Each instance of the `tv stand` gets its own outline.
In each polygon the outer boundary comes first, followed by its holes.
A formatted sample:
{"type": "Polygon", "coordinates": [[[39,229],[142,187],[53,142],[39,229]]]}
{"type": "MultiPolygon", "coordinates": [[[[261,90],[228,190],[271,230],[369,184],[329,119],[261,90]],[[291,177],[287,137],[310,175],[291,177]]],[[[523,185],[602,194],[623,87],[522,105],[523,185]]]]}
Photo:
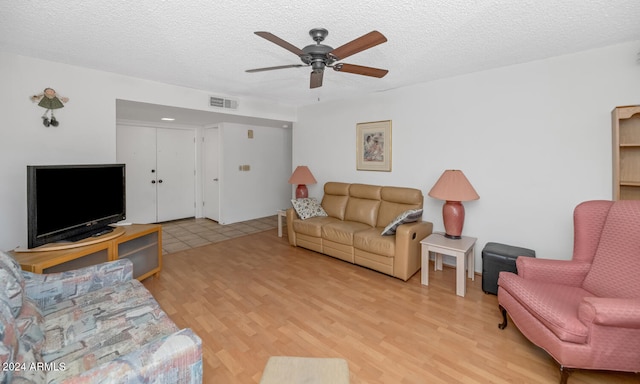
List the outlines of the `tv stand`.
{"type": "Polygon", "coordinates": [[[133,277],[142,280],[152,275],[159,276],[162,264],[162,227],[158,224],[133,224],[125,227],[115,227],[112,232],[96,237],[90,237],[74,243],[62,244],[48,244],[44,246],[27,250],[17,249],[10,252],[20,264],[23,270],[35,273],[50,273],[61,272],[128,257],[133,262],[133,277]]]}

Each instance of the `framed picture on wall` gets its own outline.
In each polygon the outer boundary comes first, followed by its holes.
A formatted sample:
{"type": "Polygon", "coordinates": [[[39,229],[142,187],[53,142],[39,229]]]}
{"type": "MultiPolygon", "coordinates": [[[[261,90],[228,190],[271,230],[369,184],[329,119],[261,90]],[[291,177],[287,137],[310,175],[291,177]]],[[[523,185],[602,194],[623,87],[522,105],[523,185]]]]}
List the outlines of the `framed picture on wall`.
{"type": "Polygon", "coordinates": [[[391,120],[383,121],[358,123],[356,127],[356,162],[357,170],[376,171],[391,171],[392,158],[391,157],[391,120]]]}

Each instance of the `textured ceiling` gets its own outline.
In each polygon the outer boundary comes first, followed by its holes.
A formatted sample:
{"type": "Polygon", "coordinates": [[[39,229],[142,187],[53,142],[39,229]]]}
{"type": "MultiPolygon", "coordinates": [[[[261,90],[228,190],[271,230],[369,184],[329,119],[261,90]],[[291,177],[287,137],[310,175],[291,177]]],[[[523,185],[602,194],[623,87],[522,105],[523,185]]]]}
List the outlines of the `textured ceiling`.
{"type": "Polygon", "coordinates": [[[387,90],[426,81],[535,60],[640,39],[640,0],[418,0],[360,1],[326,0],[319,2],[284,1],[140,0],[87,1],[83,0],[1,0],[0,50],[18,54],[204,90],[221,95],[267,99],[291,105],[302,105],[387,90]],[[314,27],[328,28],[329,34],[324,43],[335,48],[375,29],[384,34],[388,42],[349,57],[343,62],[388,69],[390,74],[380,79],[326,70],[323,87],[309,90],[309,67],[245,74],[246,69],[300,63],[298,56],[254,34],[253,31],[268,31],[300,48],[313,43],[307,32],[314,27]]]}

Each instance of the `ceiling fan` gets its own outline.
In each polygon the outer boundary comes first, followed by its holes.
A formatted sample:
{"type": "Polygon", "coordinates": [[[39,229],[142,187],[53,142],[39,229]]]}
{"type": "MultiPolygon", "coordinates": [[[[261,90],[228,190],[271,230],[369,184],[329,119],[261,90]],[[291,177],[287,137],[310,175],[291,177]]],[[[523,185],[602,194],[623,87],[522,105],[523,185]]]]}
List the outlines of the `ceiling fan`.
{"type": "Polygon", "coordinates": [[[304,64],[299,64],[285,65],[245,70],[250,73],[279,69],[311,66],[312,70],[310,80],[310,88],[322,87],[324,70],[326,66],[332,68],[336,71],[380,78],[384,77],[388,72],[388,70],[337,62],[347,57],[370,48],[387,41],[386,37],[379,32],[374,30],[335,49],[321,43],[329,33],[325,28],[313,28],[308,33],[317,44],[312,44],[300,49],[271,33],[262,31],[255,32],[255,34],[290,51],[298,56],[304,64]]]}

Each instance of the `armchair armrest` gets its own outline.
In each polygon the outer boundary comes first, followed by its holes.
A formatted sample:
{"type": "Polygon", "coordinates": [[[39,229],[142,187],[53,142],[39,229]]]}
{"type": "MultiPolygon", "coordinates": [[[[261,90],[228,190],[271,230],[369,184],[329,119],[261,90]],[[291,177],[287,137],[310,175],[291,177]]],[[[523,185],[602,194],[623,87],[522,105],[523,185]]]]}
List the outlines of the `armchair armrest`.
{"type": "Polygon", "coordinates": [[[167,384],[177,383],[196,384],[202,383],[203,368],[202,363],[202,341],[191,329],[187,328],[153,341],[125,355],[84,372],[78,376],[71,378],[70,382],[75,384],[110,383],[130,383],[149,382],[167,384]]]}
{"type": "Polygon", "coordinates": [[[591,266],[591,263],[566,260],[538,259],[527,257],[518,257],[516,260],[516,266],[518,271],[518,275],[527,280],[533,280],[572,286],[581,286],[583,281],[591,266]]]}
{"type": "Polygon", "coordinates": [[[580,320],[586,324],[590,323],[607,326],[640,329],[640,299],[612,298],[586,297],[580,304],[578,310],[578,316],[580,320]]]}
{"type": "Polygon", "coordinates": [[[108,262],[64,272],[47,274],[38,274],[22,271],[25,281],[25,292],[28,297],[37,302],[41,309],[53,304],[83,295],[89,292],[133,279],[133,266],[131,261],[126,258],[114,261],[108,262]]]}

